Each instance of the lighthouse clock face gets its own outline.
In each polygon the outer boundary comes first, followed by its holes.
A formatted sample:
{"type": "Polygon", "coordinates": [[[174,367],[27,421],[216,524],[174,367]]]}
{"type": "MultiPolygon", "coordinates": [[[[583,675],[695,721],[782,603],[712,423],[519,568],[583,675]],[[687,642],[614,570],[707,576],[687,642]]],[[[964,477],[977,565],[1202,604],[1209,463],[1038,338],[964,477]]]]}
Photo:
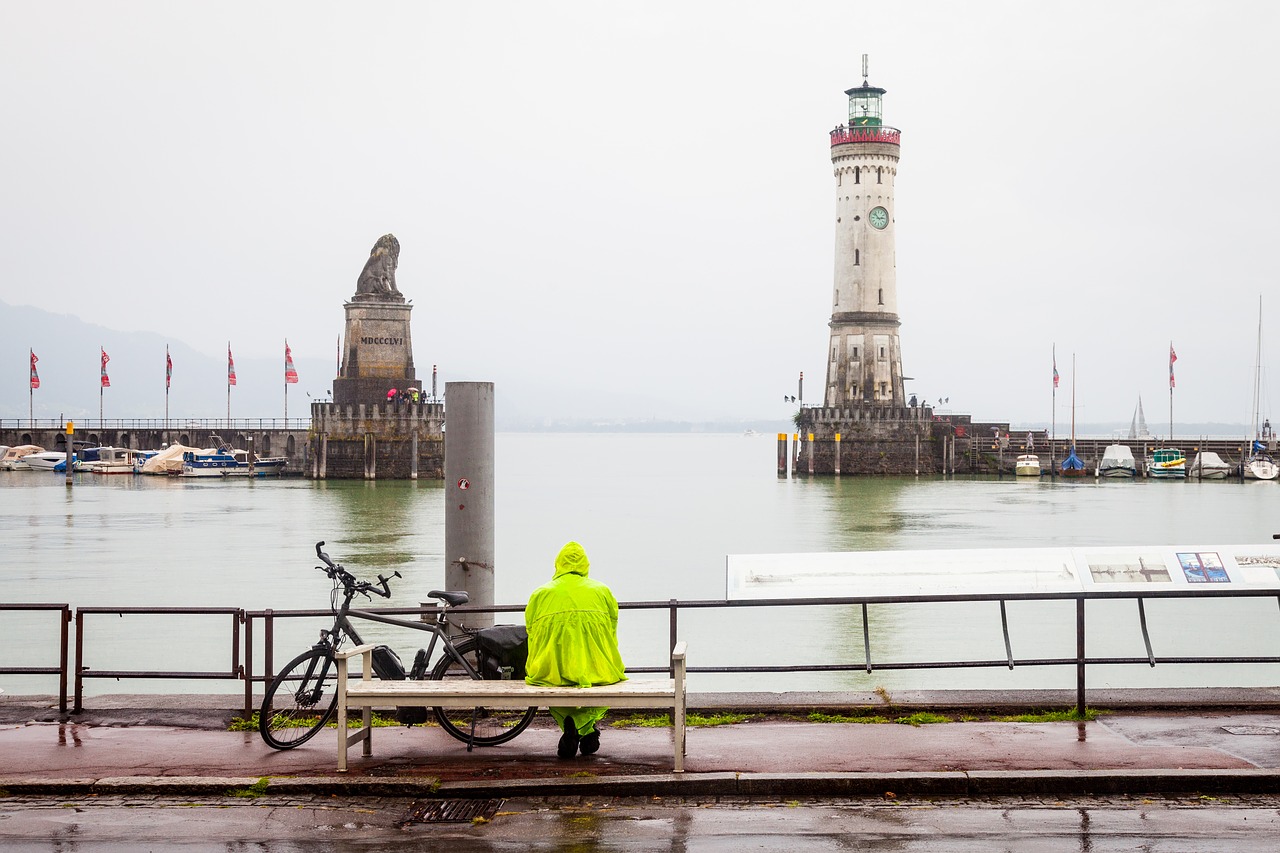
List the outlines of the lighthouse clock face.
{"type": "Polygon", "coordinates": [[[869,217],[869,221],[872,226],[877,229],[882,230],[887,227],[888,221],[888,215],[885,208],[877,206],[870,211],[869,217]]]}

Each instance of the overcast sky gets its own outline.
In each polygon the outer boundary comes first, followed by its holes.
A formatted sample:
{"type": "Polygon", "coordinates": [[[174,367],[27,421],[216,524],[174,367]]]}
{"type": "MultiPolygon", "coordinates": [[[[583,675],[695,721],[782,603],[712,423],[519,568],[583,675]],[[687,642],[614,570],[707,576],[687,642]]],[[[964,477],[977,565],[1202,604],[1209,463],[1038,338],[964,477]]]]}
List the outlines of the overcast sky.
{"type": "MultiPolygon", "coordinates": [[[[615,394],[604,415],[704,418],[787,417],[799,372],[805,371],[805,402],[821,401],[832,293],[834,189],[827,132],[847,117],[844,90],[861,82],[861,54],[870,53],[870,83],[885,88],[884,121],[903,130],[895,215],[903,355],[909,390],[985,420],[1049,421],[1053,343],[1061,376],[1057,420],[1068,419],[1073,352],[1081,421],[1127,421],[1140,394],[1152,425],[1168,417],[1168,344],[1177,348],[1176,420],[1244,423],[1249,415],[1260,293],[1269,328],[1280,329],[1276,234],[1280,232],[1276,50],[1280,3],[1041,3],[691,2],[36,3],[0,2],[0,301],[75,314],[110,328],[159,332],[215,356],[232,340],[238,357],[277,355],[287,335],[295,357],[330,357],[343,324],[343,306],[376,238],[391,231],[402,244],[398,285],[415,306],[413,336],[420,377],[438,362],[442,381],[483,380],[545,392],[550,412],[561,395],[615,394]]],[[[4,387],[25,396],[26,364],[15,365],[4,387]]],[[[218,415],[226,389],[209,388],[209,415],[218,415]]]]}

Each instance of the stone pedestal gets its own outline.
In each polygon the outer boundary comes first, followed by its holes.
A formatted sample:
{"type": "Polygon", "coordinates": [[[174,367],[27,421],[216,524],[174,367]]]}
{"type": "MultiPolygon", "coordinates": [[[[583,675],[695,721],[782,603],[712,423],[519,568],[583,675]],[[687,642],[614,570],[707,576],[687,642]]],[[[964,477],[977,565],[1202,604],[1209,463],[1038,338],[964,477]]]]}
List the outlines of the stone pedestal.
{"type": "Polygon", "coordinates": [[[340,373],[333,383],[333,402],[339,406],[385,403],[389,388],[418,387],[414,368],[410,327],[411,307],[398,295],[378,298],[358,296],[344,305],[346,316],[345,335],[340,373]]]}

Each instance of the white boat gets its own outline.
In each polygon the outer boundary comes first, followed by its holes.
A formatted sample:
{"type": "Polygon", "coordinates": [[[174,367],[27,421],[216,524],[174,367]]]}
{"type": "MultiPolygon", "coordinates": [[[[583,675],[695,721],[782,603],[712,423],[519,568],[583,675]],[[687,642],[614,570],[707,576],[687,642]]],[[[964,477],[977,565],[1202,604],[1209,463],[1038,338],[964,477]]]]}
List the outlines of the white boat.
{"type": "Polygon", "coordinates": [[[1260,295],[1257,345],[1252,402],[1251,425],[1254,431],[1252,438],[1248,439],[1250,452],[1242,461],[1240,468],[1241,479],[1266,480],[1275,480],[1280,472],[1276,464],[1266,451],[1266,446],[1262,440],[1264,436],[1271,439],[1269,419],[1264,428],[1259,428],[1259,420],[1262,407],[1262,303],[1260,295]]]}
{"type": "Polygon", "coordinates": [[[1264,450],[1261,442],[1254,442],[1254,452],[1243,461],[1241,468],[1241,472],[1244,479],[1261,480],[1276,480],[1280,472],[1280,467],[1264,450]]]}
{"type": "Polygon", "coordinates": [[[251,476],[262,477],[282,474],[287,462],[287,457],[255,457],[251,468],[249,463],[248,452],[242,449],[232,449],[224,446],[215,450],[189,451],[183,454],[182,477],[212,477],[251,476]]]}
{"type": "Polygon", "coordinates": [[[1223,461],[1216,452],[1208,451],[1199,451],[1186,471],[1187,478],[1200,479],[1225,479],[1234,467],[1223,461]]]}
{"type": "Polygon", "coordinates": [[[205,452],[193,447],[186,446],[179,444],[173,444],[157,453],[143,462],[140,473],[151,475],[180,475],[182,471],[183,455],[189,452],[205,452]]]}
{"type": "MultiPolygon", "coordinates": [[[[40,451],[23,456],[21,461],[34,470],[42,470],[53,471],[59,463],[65,463],[67,456],[66,451],[40,451]]],[[[76,458],[73,453],[73,463],[76,458]]]]}
{"type": "Polygon", "coordinates": [[[1132,478],[1136,476],[1137,470],[1136,461],[1131,449],[1127,445],[1119,444],[1114,444],[1107,447],[1095,472],[1095,477],[1122,478],[1132,478]]]}
{"type": "Polygon", "coordinates": [[[145,457],[146,452],[128,448],[102,447],[98,449],[98,460],[85,466],[81,470],[86,468],[96,474],[132,474],[136,473],[140,457],[145,457]]]}
{"type": "Polygon", "coordinates": [[[1035,454],[1024,454],[1018,456],[1015,463],[1015,476],[1039,477],[1041,474],[1041,466],[1039,456],[1035,454]]]}
{"type": "Polygon", "coordinates": [[[26,470],[30,467],[23,461],[24,457],[33,453],[42,452],[43,448],[36,445],[27,444],[8,447],[0,458],[0,470],[26,470]]]}
{"type": "Polygon", "coordinates": [[[1152,454],[1146,458],[1146,475],[1151,478],[1160,479],[1185,479],[1186,475],[1185,454],[1178,448],[1160,448],[1154,450],[1152,454]]]}

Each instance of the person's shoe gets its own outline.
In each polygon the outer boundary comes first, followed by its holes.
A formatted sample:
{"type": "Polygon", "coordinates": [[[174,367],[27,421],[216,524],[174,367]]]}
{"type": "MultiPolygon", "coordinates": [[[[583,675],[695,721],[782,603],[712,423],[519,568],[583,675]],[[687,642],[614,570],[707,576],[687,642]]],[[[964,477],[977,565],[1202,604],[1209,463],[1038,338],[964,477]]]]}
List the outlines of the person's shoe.
{"type": "Polygon", "coordinates": [[[575,757],[581,740],[572,717],[567,717],[564,722],[563,733],[559,741],[557,753],[560,759],[571,759],[575,757]]]}
{"type": "Polygon", "coordinates": [[[580,750],[583,755],[590,755],[598,752],[600,745],[600,733],[597,727],[590,733],[582,737],[580,743],[580,750]]]}

